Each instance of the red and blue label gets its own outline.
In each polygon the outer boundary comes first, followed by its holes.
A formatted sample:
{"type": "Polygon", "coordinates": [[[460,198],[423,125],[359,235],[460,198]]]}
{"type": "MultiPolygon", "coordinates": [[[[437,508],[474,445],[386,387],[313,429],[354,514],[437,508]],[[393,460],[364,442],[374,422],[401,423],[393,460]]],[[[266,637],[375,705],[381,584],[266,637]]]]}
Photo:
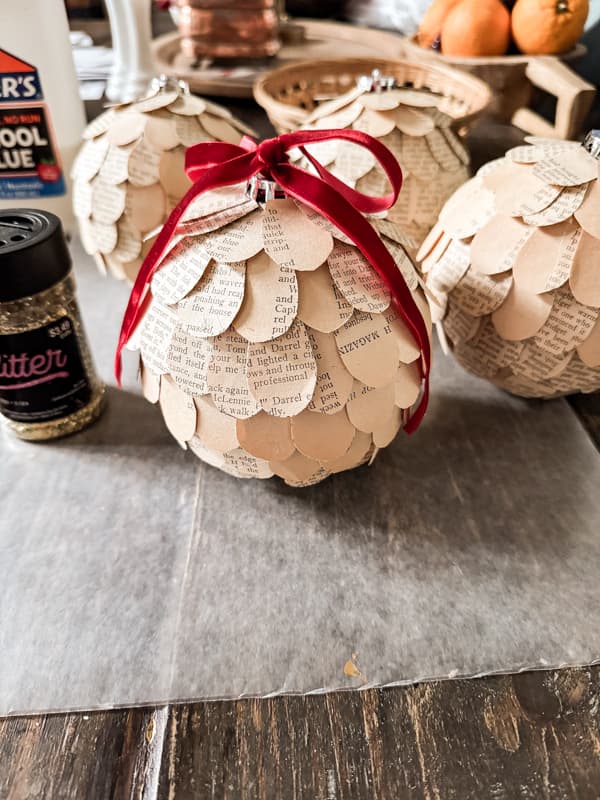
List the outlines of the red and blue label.
{"type": "Polygon", "coordinates": [[[58,150],[55,143],[49,111],[44,99],[40,78],[36,67],[0,48],[0,199],[19,200],[40,197],[51,197],[65,194],[66,188],[58,150]]]}

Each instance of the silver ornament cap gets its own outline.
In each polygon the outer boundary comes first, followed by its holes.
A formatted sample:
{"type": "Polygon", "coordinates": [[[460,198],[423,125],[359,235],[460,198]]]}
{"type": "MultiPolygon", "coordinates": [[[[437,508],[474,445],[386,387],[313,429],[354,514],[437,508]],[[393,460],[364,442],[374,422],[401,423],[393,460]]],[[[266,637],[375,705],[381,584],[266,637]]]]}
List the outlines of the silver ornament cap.
{"type": "Polygon", "coordinates": [[[282,199],[287,196],[281,186],[276,182],[272,180],[266,179],[259,175],[254,175],[248,182],[246,188],[246,196],[254,200],[259,203],[263,204],[273,199],[282,199]]]}
{"type": "Polygon", "coordinates": [[[383,75],[378,69],[374,69],[370,75],[363,75],[357,78],[357,84],[358,88],[371,92],[381,92],[396,88],[396,80],[394,76],[388,75],[383,75]]]}
{"type": "Polygon", "coordinates": [[[583,141],[582,145],[595,159],[600,159],[600,129],[591,129],[586,135],[583,141]]]}
{"type": "Polygon", "coordinates": [[[174,78],[163,73],[163,74],[153,78],[149,85],[148,92],[148,96],[153,96],[165,91],[177,91],[178,94],[183,95],[190,95],[190,90],[189,85],[185,80],[174,78]]]}

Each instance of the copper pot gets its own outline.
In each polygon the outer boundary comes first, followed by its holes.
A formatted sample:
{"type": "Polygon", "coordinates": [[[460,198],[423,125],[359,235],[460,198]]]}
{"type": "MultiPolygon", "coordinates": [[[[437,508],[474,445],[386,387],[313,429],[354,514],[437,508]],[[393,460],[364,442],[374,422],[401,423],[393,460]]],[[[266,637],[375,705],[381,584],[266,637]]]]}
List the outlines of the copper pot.
{"type": "Polygon", "coordinates": [[[261,57],[274,55],[279,50],[277,0],[176,0],[180,10],[179,21],[179,28],[182,38],[181,48],[184,55],[193,58],[249,58],[261,57]]]}

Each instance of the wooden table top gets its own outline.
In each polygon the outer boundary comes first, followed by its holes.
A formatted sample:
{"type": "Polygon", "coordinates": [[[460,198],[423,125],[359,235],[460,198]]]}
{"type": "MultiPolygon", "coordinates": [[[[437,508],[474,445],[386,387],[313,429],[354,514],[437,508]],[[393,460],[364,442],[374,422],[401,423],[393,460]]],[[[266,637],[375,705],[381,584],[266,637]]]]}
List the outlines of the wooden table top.
{"type": "MultiPolygon", "coordinates": [[[[513,800],[517,798],[559,800],[600,798],[600,667],[595,666],[461,680],[448,680],[405,687],[252,700],[180,704],[145,708],[0,719],[0,800],[24,800],[28,798],[119,800],[126,798],[183,800],[188,798],[346,800],[368,798],[456,800],[513,800]]],[[[503,128],[477,132],[470,143],[475,163],[494,157],[520,137],[516,130],[503,128]]],[[[592,440],[600,449],[600,395],[571,397],[569,402],[592,440]]],[[[265,120],[250,103],[237,103],[232,110],[266,134],[265,120]]]]}

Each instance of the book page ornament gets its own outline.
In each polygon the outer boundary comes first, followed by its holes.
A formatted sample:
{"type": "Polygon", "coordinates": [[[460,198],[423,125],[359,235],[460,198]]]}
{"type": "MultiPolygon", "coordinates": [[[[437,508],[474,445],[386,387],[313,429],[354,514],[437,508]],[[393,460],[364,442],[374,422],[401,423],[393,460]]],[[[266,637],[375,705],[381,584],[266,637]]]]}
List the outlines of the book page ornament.
{"type": "Polygon", "coordinates": [[[196,143],[217,140],[238,144],[244,134],[252,132],[224,108],[190,94],[186,83],[161,76],[152,82],[149,94],[142,99],[110,108],[90,123],[82,135],[84,140],[72,169],[74,213],[77,219],[84,249],[93,257],[101,271],[132,283],[149,248],[145,242],[163,222],[191,185],[184,168],[186,147],[196,143]]]}
{"type": "MultiPolygon", "coordinates": [[[[140,342],[141,371],[152,401],[157,397],[168,427],[180,444],[207,462],[237,477],[279,477],[295,487],[315,484],[331,474],[367,463],[403,429],[414,430],[424,412],[429,366],[429,324],[427,304],[418,282],[403,278],[411,259],[392,227],[381,236],[358,209],[381,200],[353,192],[356,209],[324,178],[309,177],[324,186],[345,219],[328,218],[314,207],[309,189],[302,184],[305,173],[289,163],[285,154],[297,134],[286,134],[247,153],[240,146],[238,159],[249,178],[245,182],[199,193],[177,219],[172,215],[147,260],[135,286],[124,323],[121,346],[130,338],[140,342]],[[223,223],[217,228],[203,224],[218,204],[223,223]],[[377,269],[364,253],[375,254],[377,269]]],[[[390,153],[377,151],[397,185],[401,174],[390,153]]],[[[194,149],[201,162],[202,144],[194,149]]],[[[206,170],[197,169],[206,183],[206,170]]]]}
{"type": "Polygon", "coordinates": [[[431,307],[457,360],[468,370],[519,396],[544,398],[600,390],[600,187],[599,182],[600,132],[593,131],[580,143],[529,137],[527,145],[511,149],[491,170],[487,164],[443,206],[438,222],[418,254],[426,274],[426,283],[441,310],[431,307]]]}

